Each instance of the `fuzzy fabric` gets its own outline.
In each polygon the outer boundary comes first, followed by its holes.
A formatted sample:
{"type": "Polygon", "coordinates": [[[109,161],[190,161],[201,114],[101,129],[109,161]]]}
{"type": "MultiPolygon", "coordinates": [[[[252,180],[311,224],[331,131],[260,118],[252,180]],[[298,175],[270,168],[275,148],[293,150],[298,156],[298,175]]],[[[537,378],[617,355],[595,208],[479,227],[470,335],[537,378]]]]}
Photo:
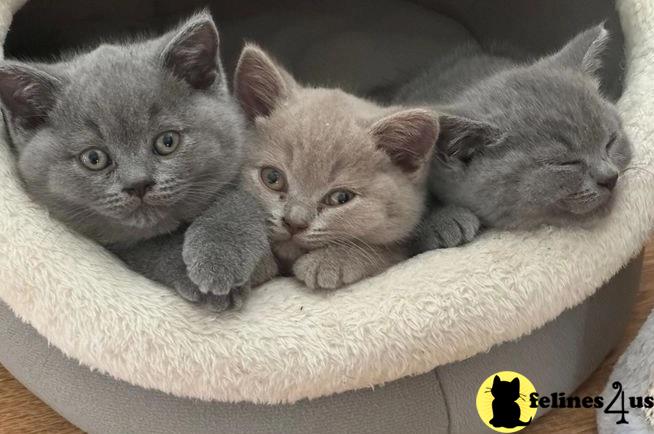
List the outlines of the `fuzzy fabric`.
{"type": "MultiPolygon", "coordinates": [[[[642,326],[637,336],[617,362],[602,394],[606,405],[612,401],[618,391],[611,386],[617,381],[622,384],[625,396],[636,397],[654,396],[654,314],[653,312],[642,326]]],[[[629,409],[629,414],[625,416],[629,424],[616,424],[621,415],[605,413],[606,407],[596,410],[598,430],[599,434],[639,434],[654,433],[654,409],[643,409],[635,408],[629,409]]],[[[619,408],[619,403],[615,408],[619,408]]]]}
{"type": "MultiPolygon", "coordinates": [[[[224,401],[289,402],[380,384],[408,375],[426,372],[439,365],[468,358],[499,343],[519,338],[558,316],[562,311],[583,301],[640,251],[654,223],[654,151],[650,145],[654,132],[654,4],[651,0],[623,0],[618,2],[627,44],[626,90],[618,105],[635,146],[634,165],[647,170],[629,170],[620,183],[615,211],[592,230],[544,228],[530,233],[488,233],[466,247],[427,253],[401,264],[376,277],[333,293],[313,293],[289,279],[278,279],[256,290],[243,311],[217,315],[186,303],[171,291],[129,271],[115,258],[95,244],[69,231],[28,199],[21,188],[12,165],[13,158],[3,138],[0,151],[0,298],[55,346],[87,366],[139,386],[157,389],[176,395],[224,401]]],[[[25,0],[0,1],[0,35],[6,32],[12,13],[25,0]]]]}

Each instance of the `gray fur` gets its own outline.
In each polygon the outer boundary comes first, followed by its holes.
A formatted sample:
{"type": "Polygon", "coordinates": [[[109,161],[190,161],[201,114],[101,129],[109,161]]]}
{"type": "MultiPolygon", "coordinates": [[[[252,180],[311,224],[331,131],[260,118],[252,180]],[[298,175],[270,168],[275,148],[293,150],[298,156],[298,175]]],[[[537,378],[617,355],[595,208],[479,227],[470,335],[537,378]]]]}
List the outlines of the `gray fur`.
{"type": "Polygon", "coordinates": [[[135,271],[149,278],[172,288],[181,296],[189,302],[206,304],[213,310],[219,312],[232,307],[238,307],[242,304],[249,291],[249,287],[245,285],[235,289],[228,294],[213,294],[200,291],[197,286],[188,276],[186,264],[183,259],[183,250],[185,235],[184,227],[172,233],[163,235],[148,239],[116,251],[118,256],[135,271]]]}
{"type": "Polygon", "coordinates": [[[240,203],[233,195],[242,190],[230,188],[237,184],[242,163],[244,122],[240,109],[229,94],[219,56],[217,31],[210,15],[202,12],[162,37],[114,45],[102,45],[90,52],[80,53],[53,64],[6,62],[0,65],[0,94],[10,134],[18,155],[19,172],[30,195],[49,209],[53,215],[81,233],[109,247],[135,269],[153,279],[174,287],[188,300],[201,301],[210,293],[223,300],[235,282],[239,286],[253,266],[244,251],[256,255],[262,244],[263,219],[257,224],[254,217],[245,219],[241,231],[234,231],[235,220],[218,225],[219,219],[258,215],[258,205],[248,197],[240,203]],[[113,161],[106,169],[92,171],[84,166],[82,154],[90,148],[103,150],[113,161]],[[178,149],[169,155],[156,154],[154,144],[160,133],[176,131],[180,137],[178,149]],[[209,218],[215,231],[226,228],[231,230],[208,234],[199,224],[189,226],[189,241],[183,246],[181,231],[216,202],[209,218]],[[211,268],[204,262],[210,259],[230,261],[211,268]],[[191,272],[190,281],[182,257],[182,247],[191,272]],[[200,233],[208,237],[206,246],[198,240],[200,233]],[[227,247],[238,246],[238,251],[228,252],[227,247]],[[207,246],[218,252],[205,252],[207,246]],[[239,209],[236,214],[223,211],[239,209]]]}
{"type": "Polygon", "coordinates": [[[465,242],[471,238],[437,232],[449,228],[461,232],[450,220],[461,221],[469,211],[478,217],[483,226],[502,228],[532,228],[541,224],[564,225],[584,223],[610,210],[613,197],[610,181],[626,168],[631,158],[631,145],[623,130],[616,107],[600,95],[596,76],[601,52],[607,37],[607,31],[600,25],[581,33],[559,52],[529,64],[522,64],[510,58],[485,52],[473,42],[461,47],[449,58],[441,59],[425,74],[417,78],[398,93],[396,102],[408,104],[429,104],[441,112],[441,130],[430,176],[430,188],[435,200],[433,207],[436,214],[427,218],[430,227],[437,229],[425,243],[433,247],[447,247],[465,242]],[[443,204],[459,206],[460,215],[438,212],[443,204]],[[450,221],[436,221],[442,217],[450,221]]]}
{"type": "Polygon", "coordinates": [[[460,207],[455,205],[446,205],[442,206],[434,207],[429,208],[417,229],[413,248],[415,254],[431,250],[462,245],[472,241],[479,231],[481,226],[479,219],[476,215],[467,208],[460,207]]]}
{"type": "Polygon", "coordinates": [[[217,295],[226,295],[234,288],[247,288],[250,283],[250,279],[257,265],[270,250],[267,231],[264,225],[265,215],[255,198],[240,188],[225,191],[209,210],[195,220],[186,232],[183,253],[184,261],[187,265],[190,278],[196,283],[202,293],[211,293],[217,295]]]}

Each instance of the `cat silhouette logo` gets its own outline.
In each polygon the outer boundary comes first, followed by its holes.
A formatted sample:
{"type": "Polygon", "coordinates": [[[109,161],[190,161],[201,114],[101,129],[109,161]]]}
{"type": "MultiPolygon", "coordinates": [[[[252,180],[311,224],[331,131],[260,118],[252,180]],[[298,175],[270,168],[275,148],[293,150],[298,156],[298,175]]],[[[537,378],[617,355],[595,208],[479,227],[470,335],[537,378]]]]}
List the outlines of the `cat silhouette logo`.
{"type": "Polygon", "coordinates": [[[508,433],[520,431],[531,423],[536,413],[537,408],[529,405],[529,395],[535,392],[534,385],[524,376],[514,371],[502,371],[488,377],[481,385],[477,394],[476,403],[477,410],[481,419],[488,427],[497,432],[508,433]]]}

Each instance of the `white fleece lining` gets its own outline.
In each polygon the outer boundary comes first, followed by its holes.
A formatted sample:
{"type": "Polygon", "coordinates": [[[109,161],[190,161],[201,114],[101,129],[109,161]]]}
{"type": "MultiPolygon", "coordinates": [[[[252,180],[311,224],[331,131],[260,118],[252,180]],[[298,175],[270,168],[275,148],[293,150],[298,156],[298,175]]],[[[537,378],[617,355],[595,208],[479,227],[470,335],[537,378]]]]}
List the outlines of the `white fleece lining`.
{"type": "MultiPolygon", "coordinates": [[[[186,303],[169,290],[130,271],[99,246],[69,231],[26,197],[17,180],[10,151],[0,139],[0,297],[18,315],[63,352],[87,366],[129,383],[186,397],[264,403],[291,402],[379,384],[408,375],[422,373],[449,362],[465,359],[498,344],[527,334],[591,295],[641,249],[654,223],[654,177],[643,170],[630,170],[620,183],[615,211],[592,231],[546,228],[530,233],[488,233],[469,246],[427,253],[395,267],[383,274],[332,294],[312,293],[289,279],[278,279],[255,291],[243,312],[216,315],[186,303]]],[[[618,5],[626,40],[627,69],[625,90],[619,104],[627,130],[635,145],[634,165],[654,171],[653,152],[649,143],[654,133],[654,4],[649,0],[621,0],[618,5]]],[[[6,33],[12,15],[26,0],[0,1],[0,36],[6,33]]]]}

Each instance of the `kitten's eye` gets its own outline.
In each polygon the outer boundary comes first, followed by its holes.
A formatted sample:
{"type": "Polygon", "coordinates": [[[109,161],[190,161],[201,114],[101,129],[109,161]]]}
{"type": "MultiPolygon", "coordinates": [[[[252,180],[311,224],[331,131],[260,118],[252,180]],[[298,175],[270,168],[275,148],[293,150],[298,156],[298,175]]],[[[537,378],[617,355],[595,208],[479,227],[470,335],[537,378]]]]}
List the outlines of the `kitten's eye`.
{"type": "Polygon", "coordinates": [[[169,155],[173,153],[178,147],[180,143],[181,137],[179,133],[174,131],[168,131],[161,134],[155,139],[154,146],[154,150],[156,154],[163,156],[169,155]]]}
{"type": "Polygon", "coordinates": [[[79,158],[82,164],[88,169],[94,171],[98,171],[106,168],[111,164],[111,160],[106,152],[99,149],[89,149],[80,154],[79,158]]]}
{"type": "Polygon", "coordinates": [[[282,171],[274,167],[263,167],[260,172],[260,176],[263,183],[270,189],[274,191],[283,191],[286,187],[286,179],[282,171]]]}
{"type": "Polygon", "coordinates": [[[334,190],[326,195],[323,201],[326,205],[333,206],[339,206],[344,204],[350,201],[355,197],[355,193],[351,191],[347,190],[334,190]]]}

